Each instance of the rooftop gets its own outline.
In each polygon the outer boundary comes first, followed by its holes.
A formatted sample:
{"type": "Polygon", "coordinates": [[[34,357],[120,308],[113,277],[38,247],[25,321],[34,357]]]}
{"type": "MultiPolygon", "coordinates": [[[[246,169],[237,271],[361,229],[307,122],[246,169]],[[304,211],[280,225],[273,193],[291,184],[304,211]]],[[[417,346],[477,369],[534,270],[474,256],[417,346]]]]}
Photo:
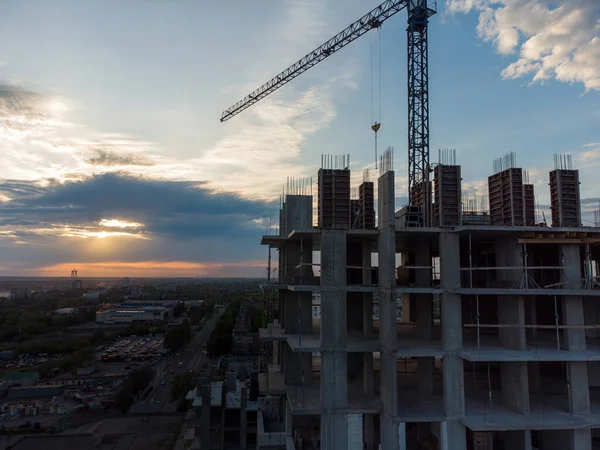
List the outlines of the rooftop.
{"type": "Polygon", "coordinates": [[[3,379],[25,379],[33,377],[38,376],[37,372],[9,372],[3,376],[3,379]]]}

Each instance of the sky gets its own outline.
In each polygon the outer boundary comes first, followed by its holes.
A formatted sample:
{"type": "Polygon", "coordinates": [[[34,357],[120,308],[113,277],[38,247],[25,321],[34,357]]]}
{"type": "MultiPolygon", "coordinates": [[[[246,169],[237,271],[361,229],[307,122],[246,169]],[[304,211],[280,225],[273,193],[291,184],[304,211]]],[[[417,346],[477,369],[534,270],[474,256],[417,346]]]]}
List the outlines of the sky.
{"type": "MultiPolygon", "coordinates": [[[[350,154],[354,185],[359,185],[365,167],[374,172],[373,120],[380,121],[379,148],[394,147],[397,207],[405,201],[407,176],[406,17],[405,10],[246,111],[225,123],[220,123],[221,112],[379,4],[378,0],[115,0],[0,0],[0,276],[68,276],[75,267],[81,276],[265,276],[267,250],[258,244],[279,207],[279,197],[288,177],[315,177],[323,154],[350,154]]],[[[466,195],[484,202],[493,160],[509,152],[516,152],[518,165],[528,170],[540,210],[549,211],[548,172],[553,166],[553,154],[571,154],[574,167],[580,169],[584,225],[593,225],[593,210],[599,207],[600,183],[600,3],[596,0],[437,0],[438,13],[430,19],[429,40],[431,162],[437,162],[439,148],[456,148],[466,195]]]]}

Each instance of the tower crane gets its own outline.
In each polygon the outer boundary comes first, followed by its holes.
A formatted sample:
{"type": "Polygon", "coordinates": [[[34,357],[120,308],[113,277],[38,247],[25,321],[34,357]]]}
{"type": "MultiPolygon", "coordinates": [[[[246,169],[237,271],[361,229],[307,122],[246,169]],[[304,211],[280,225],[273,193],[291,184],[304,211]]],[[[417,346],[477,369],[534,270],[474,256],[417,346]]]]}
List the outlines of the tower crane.
{"type": "Polygon", "coordinates": [[[380,28],[383,22],[406,8],[408,13],[407,39],[408,103],[408,190],[409,205],[423,207],[424,225],[430,225],[431,215],[431,197],[429,179],[430,168],[429,159],[429,112],[428,89],[428,22],[430,17],[436,13],[436,0],[386,0],[336,35],[227,109],[223,111],[220,121],[225,122],[264,98],[369,31],[380,28]]]}

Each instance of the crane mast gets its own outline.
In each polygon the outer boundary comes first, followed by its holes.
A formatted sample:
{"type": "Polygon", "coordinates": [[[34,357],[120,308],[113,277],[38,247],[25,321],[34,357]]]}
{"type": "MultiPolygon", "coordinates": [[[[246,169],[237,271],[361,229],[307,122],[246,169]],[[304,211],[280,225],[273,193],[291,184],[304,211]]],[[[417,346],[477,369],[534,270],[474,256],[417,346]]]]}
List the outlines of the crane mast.
{"type": "Polygon", "coordinates": [[[386,0],[342,31],[230,107],[223,111],[220,121],[225,122],[259,101],[374,28],[380,28],[383,22],[405,8],[408,10],[407,45],[408,65],[408,149],[409,175],[408,196],[410,205],[423,207],[423,225],[427,226],[431,225],[431,192],[429,180],[429,116],[428,87],[428,40],[427,31],[429,18],[436,13],[435,0],[386,0]]]}
{"type": "Polygon", "coordinates": [[[428,0],[409,0],[408,11],[407,44],[408,124],[408,187],[409,205],[422,207],[423,226],[432,226],[431,187],[429,179],[430,170],[429,157],[429,112],[428,89],[428,21],[429,17],[435,14],[435,4],[428,8],[428,0]]]}

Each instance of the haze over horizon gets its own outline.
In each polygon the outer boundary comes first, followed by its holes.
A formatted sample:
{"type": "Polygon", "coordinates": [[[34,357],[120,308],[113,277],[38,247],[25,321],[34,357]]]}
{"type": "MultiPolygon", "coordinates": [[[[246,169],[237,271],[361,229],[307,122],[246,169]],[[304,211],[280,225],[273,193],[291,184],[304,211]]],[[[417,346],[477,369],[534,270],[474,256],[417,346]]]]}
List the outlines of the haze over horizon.
{"type": "MultiPolygon", "coordinates": [[[[380,148],[395,146],[397,207],[406,196],[406,12],[401,12],[383,24],[379,38],[363,37],[229,122],[219,124],[221,112],[371,9],[382,0],[262,0],[258,2],[228,1],[141,0],[90,2],[71,0],[4,0],[0,7],[0,276],[66,276],[76,267],[82,277],[124,277],[265,276],[267,250],[258,245],[271,217],[276,218],[281,188],[288,176],[316,176],[321,153],[350,153],[355,184],[361,182],[361,169],[372,166],[371,61],[374,46],[381,42],[381,115],[380,148]]],[[[456,148],[466,193],[484,195],[494,159],[515,150],[520,166],[528,170],[542,211],[549,204],[548,179],[553,153],[570,153],[580,173],[584,225],[593,225],[592,209],[598,208],[600,148],[600,3],[595,0],[438,0],[438,14],[430,20],[431,161],[437,161],[437,148],[456,148]]]]}

